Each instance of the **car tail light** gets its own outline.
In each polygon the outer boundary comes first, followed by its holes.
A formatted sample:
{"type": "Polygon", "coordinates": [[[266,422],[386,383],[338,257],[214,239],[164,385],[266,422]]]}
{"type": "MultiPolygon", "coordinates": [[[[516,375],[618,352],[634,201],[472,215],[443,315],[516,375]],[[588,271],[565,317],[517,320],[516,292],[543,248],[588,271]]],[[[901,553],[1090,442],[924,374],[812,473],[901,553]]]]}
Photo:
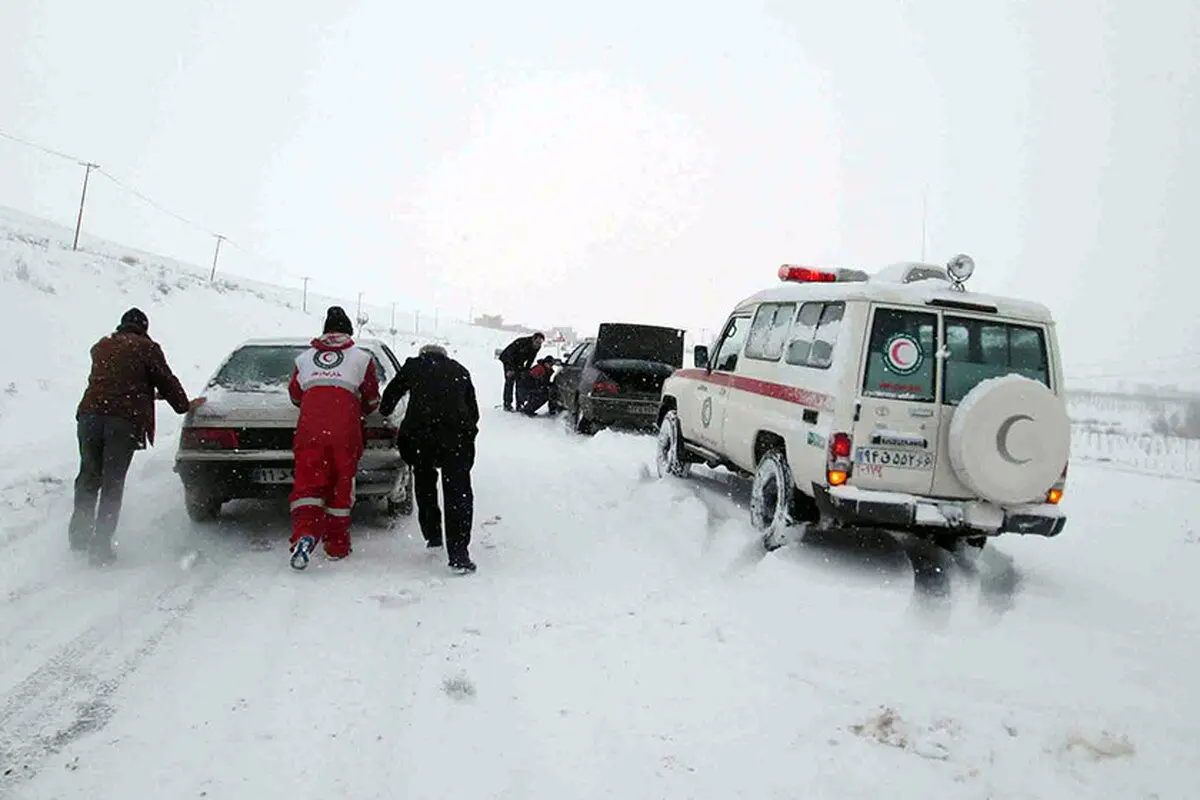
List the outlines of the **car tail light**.
{"type": "Polygon", "coordinates": [[[607,379],[597,379],[593,385],[592,390],[592,395],[616,395],[620,393],[620,387],[614,382],[607,379]]]}
{"type": "Polygon", "coordinates": [[[376,449],[391,447],[396,438],[396,429],[386,426],[381,427],[368,427],[365,431],[365,442],[367,446],[376,449]]]}
{"type": "Polygon", "coordinates": [[[827,480],[830,486],[840,486],[847,483],[852,471],[852,441],[850,435],[845,433],[835,433],[830,437],[827,470],[827,480]]]}
{"type": "Polygon", "coordinates": [[[237,449],[239,445],[239,439],[237,430],[232,428],[187,428],[182,432],[181,449],[215,449],[224,450],[237,449]]]}

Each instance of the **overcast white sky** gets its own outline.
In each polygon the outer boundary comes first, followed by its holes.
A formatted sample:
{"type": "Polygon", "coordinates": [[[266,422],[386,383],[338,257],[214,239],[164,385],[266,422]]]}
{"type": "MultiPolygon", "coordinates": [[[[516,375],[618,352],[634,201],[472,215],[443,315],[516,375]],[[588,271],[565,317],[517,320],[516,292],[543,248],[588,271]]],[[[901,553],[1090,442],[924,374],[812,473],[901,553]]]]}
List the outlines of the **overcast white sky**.
{"type": "MultiPolygon", "coordinates": [[[[921,193],[929,187],[929,260],[968,251],[979,264],[973,287],[1043,300],[1056,312],[1069,373],[1170,379],[1200,376],[1200,324],[1194,215],[1200,208],[1200,4],[1188,0],[1015,2],[631,2],[396,3],[385,0],[218,0],[180,4],[153,0],[1,0],[0,5],[0,129],[94,161],[172,210],[275,261],[277,268],[229,249],[227,267],[261,278],[313,275],[321,289],[464,318],[470,309],[543,326],[617,319],[715,328],[736,300],[774,282],[780,262],[878,265],[921,256],[921,193]]],[[[213,239],[151,209],[99,177],[90,192],[86,229],[98,235],[205,265],[213,239]]],[[[0,203],[72,224],[82,170],[0,139],[0,203]]]]}

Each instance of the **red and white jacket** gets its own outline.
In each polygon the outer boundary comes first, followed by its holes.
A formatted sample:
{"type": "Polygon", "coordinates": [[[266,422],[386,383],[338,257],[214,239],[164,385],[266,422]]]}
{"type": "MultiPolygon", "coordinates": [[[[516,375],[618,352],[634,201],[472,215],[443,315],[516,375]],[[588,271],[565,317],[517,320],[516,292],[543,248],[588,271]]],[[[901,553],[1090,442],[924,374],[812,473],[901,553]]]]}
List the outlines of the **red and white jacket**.
{"type": "Polygon", "coordinates": [[[313,340],[310,348],[298,356],[289,387],[290,400],[301,410],[297,431],[297,441],[307,438],[307,434],[328,433],[336,438],[349,437],[353,440],[361,439],[361,419],[378,408],[380,401],[380,390],[373,358],[368,351],[356,345],[350,336],[340,333],[330,333],[313,340]]]}

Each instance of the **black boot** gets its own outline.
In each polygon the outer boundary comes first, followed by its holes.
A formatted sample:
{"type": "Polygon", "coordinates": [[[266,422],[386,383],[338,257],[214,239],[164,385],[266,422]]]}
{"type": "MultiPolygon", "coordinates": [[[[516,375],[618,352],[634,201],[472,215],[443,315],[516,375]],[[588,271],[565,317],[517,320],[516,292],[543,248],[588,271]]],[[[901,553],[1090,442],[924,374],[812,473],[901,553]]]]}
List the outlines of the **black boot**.
{"type": "Polygon", "coordinates": [[[449,560],[449,568],[454,571],[460,574],[465,574],[474,573],[477,569],[476,565],[469,557],[466,553],[458,553],[451,556],[449,560]]]}

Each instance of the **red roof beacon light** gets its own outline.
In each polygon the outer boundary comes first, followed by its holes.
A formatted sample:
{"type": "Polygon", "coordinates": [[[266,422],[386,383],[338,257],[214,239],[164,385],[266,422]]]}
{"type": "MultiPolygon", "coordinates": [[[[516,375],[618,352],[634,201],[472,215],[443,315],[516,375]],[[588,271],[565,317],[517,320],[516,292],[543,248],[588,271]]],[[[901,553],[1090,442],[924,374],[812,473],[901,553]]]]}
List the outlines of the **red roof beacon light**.
{"type": "Polygon", "coordinates": [[[778,274],[781,281],[800,282],[817,282],[824,283],[837,281],[838,277],[836,273],[800,266],[785,264],[779,268],[778,274]]]}

